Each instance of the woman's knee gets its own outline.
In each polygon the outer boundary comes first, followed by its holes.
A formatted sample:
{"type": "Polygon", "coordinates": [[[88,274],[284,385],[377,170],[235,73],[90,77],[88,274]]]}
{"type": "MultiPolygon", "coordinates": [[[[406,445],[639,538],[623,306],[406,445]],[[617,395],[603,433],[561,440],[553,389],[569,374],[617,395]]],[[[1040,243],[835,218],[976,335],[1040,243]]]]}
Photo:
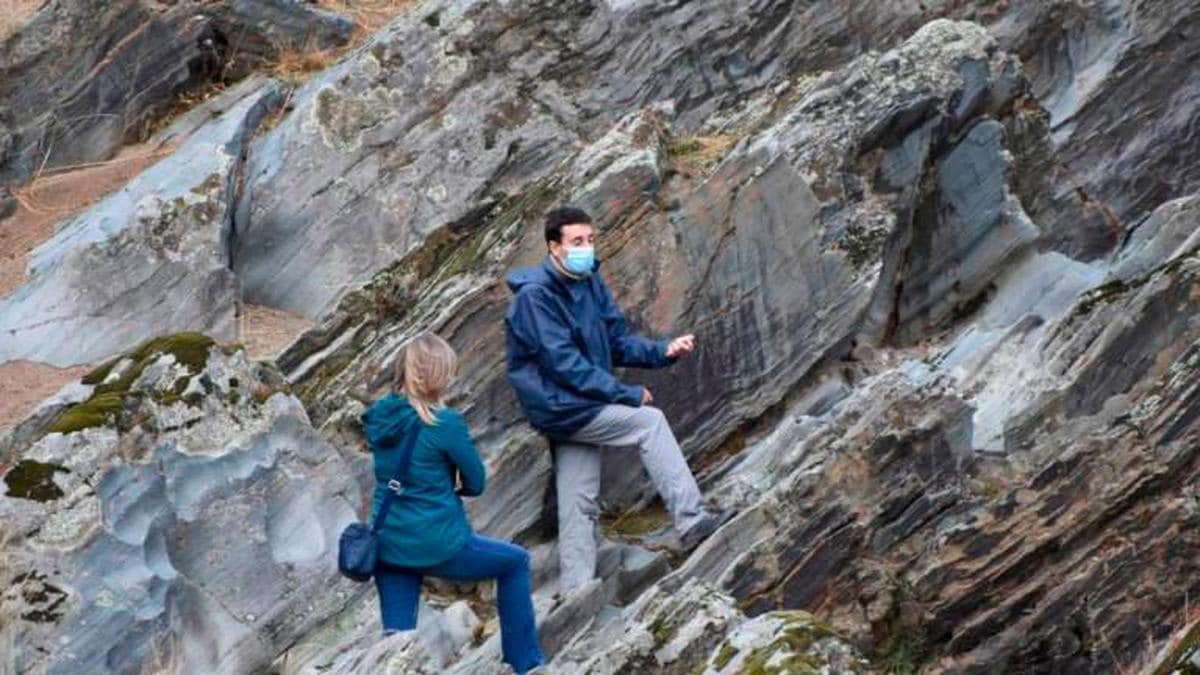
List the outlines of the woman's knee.
{"type": "Polygon", "coordinates": [[[528,571],[531,566],[531,557],[527,549],[523,547],[514,544],[510,544],[511,550],[508,555],[509,556],[510,564],[513,569],[528,571]]]}
{"type": "Polygon", "coordinates": [[[505,553],[507,574],[510,575],[529,575],[531,568],[531,557],[529,553],[525,548],[515,545],[510,544],[510,550],[505,553]]]}
{"type": "Polygon", "coordinates": [[[513,543],[495,539],[482,538],[483,554],[493,556],[498,559],[506,570],[529,570],[531,563],[531,556],[525,548],[513,543]]]}

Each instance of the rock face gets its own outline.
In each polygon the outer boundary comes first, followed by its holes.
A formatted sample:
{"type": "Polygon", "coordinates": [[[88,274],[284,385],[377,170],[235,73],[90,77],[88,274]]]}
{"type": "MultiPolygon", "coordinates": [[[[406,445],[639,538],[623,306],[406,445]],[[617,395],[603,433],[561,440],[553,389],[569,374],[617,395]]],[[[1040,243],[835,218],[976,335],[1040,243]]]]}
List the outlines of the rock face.
{"type": "Polygon", "coordinates": [[[549,175],[582,142],[594,140],[625,113],[664,100],[673,100],[681,132],[694,131],[711,113],[814,67],[846,60],[858,51],[821,44],[846,39],[858,19],[880,25],[880,32],[904,25],[916,28],[920,14],[910,3],[887,3],[878,13],[847,9],[825,1],[809,9],[778,0],[744,3],[735,8],[702,3],[674,8],[587,2],[494,4],[443,0],[423,3],[345,61],[309,83],[293,97],[297,112],[257,144],[249,173],[236,263],[250,301],[319,317],[335,306],[340,296],[412,249],[439,225],[471,218],[502,194],[510,194],[549,175]]]}
{"type": "Polygon", "coordinates": [[[31,253],[28,282],[0,301],[0,325],[4,326],[0,360],[30,359],[60,366],[101,361],[157,334],[199,329],[226,340],[234,339],[237,284],[230,263],[233,211],[245,144],[258,123],[277,105],[281,92],[274,82],[255,79],[245,81],[206,109],[220,116],[192,132],[175,152],[93,207],[62,224],[54,236],[31,253]]]}
{"type": "MultiPolygon", "coordinates": [[[[544,454],[532,449],[502,373],[502,318],[509,296],[500,277],[511,265],[536,261],[544,245],[529,217],[548,207],[556,194],[574,195],[612,217],[602,228],[612,251],[604,271],[634,318],[652,329],[692,329],[707,347],[698,358],[675,367],[668,378],[645,378],[689,446],[698,454],[780,401],[813,365],[845,348],[860,331],[880,332],[871,312],[894,296],[882,280],[897,274],[883,263],[893,237],[911,237],[905,206],[887,194],[874,195],[875,163],[909,126],[925,120],[893,105],[904,91],[922,91],[930,124],[954,125],[944,115],[963,84],[957,72],[964,62],[983,63],[995,79],[997,106],[1003,106],[1011,66],[978,27],[940,22],[919,33],[907,47],[885,57],[866,57],[822,80],[797,86],[794,105],[772,125],[747,123],[747,139],[732,149],[711,174],[667,181],[668,165],[681,158],[671,145],[668,112],[654,108],[632,115],[543,181],[439,232],[424,248],[376,276],[365,290],[347,295],[323,327],[301,340],[279,363],[302,390],[318,423],[354,418],[355,407],[345,408],[345,392],[361,383],[362,363],[388,364],[402,343],[432,315],[457,316],[440,331],[481,349],[464,348],[462,391],[471,391],[466,409],[499,463],[526,467],[505,476],[474,508],[486,525],[514,535],[535,523],[539,504],[513,511],[516,495],[538,493],[548,469],[544,454]],[[858,189],[847,194],[840,184],[818,181],[810,188],[804,175],[827,176],[863,156],[858,189]],[[597,186],[641,185],[643,190],[616,189],[597,194],[597,186]],[[851,106],[869,123],[857,127],[847,115],[851,106]],[[650,245],[623,245],[640,237],[649,237],[650,245]],[[613,154],[641,160],[612,162],[613,154]],[[838,96],[854,86],[856,99],[838,96]]],[[[903,187],[909,195],[919,193],[925,172],[918,168],[903,187]]],[[[610,489],[619,494],[624,485],[613,480],[610,489]]],[[[624,484],[641,480],[626,474],[624,484]]]]}
{"type": "MultiPolygon", "coordinates": [[[[371,485],[357,424],[363,393],[384,387],[402,348],[418,331],[437,330],[461,352],[461,376],[449,398],[465,412],[490,469],[488,493],[469,504],[476,529],[532,547],[537,614],[550,672],[1001,672],[1082,673],[1135,671],[1160,652],[1189,659],[1189,599],[1196,594],[1197,399],[1200,199],[1185,157],[1195,146],[1193,1],[780,3],[508,2],[426,1],[291,94],[278,125],[249,141],[257,114],[284,94],[252,80],[214,122],[194,112],[163,133],[219,152],[177,152],[39,250],[25,294],[76,302],[59,315],[28,300],[0,305],[8,336],[16,316],[59,320],[93,339],[93,301],[73,289],[102,287],[129,332],[99,337],[89,359],[132,348],[164,319],[147,308],[217,286],[212,302],[179,311],[180,324],[226,337],[229,307],[239,299],[304,313],[317,322],[268,367],[193,336],[143,345],[56,396],[0,445],[12,590],[3,596],[15,668],[124,672],[173,664],[186,671],[503,673],[490,596],[438,584],[428,587],[419,631],[380,641],[371,588],[333,581],[331,542],[371,485]],[[545,444],[526,426],[503,375],[504,274],[542,257],[541,215],[569,200],[597,215],[603,271],[634,325],[652,335],[696,332],[700,350],[666,372],[623,374],[648,385],[675,428],[710,499],[739,515],[688,557],[652,550],[671,538],[630,455],[615,449],[605,457],[600,579],[565,598],[557,593],[545,444]],[[133,204],[172,204],[176,194],[188,205],[185,234],[154,262],[144,253],[154,234],[133,204]],[[122,269],[178,277],[179,296],[72,259],[99,250],[122,269]]],[[[86,346],[46,333],[0,346],[18,356],[76,362],[86,346]]]]}
{"type": "Polygon", "coordinates": [[[37,14],[0,44],[0,184],[23,183],[40,170],[110,158],[125,142],[146,137],[151,126],[177,105],[177,98],[208,85],[238,79],[283,52],[305,48],[325,49],[347,41],[354,27],[348,19],[288,0],[232,0],[220,3],[180,2],[165,6],[138,0],[103,1],[46,2],[37,14]]]}
{"type": "Polygon", "coordinates": [[[333,556],[338,533],[361,503],[354,470],[311,426],[298,400],[270,389],[281,380],[266,367],[248,362],[241,351],[222,351],[197,333],[152,341],[106,371],[95,373],[85,400],[59,409],[44,436],[22,444],[19,459],[5,476],[5,498],[0,501],[6,546],[3,573],[15,582],[2,597],[4,620],[21,650],[8,653],[16,672],[123,672],[182,668],[190,672],[243,672],[272,657],[291,639],[342,609],[354,589],[337,576],[333,556]]]}

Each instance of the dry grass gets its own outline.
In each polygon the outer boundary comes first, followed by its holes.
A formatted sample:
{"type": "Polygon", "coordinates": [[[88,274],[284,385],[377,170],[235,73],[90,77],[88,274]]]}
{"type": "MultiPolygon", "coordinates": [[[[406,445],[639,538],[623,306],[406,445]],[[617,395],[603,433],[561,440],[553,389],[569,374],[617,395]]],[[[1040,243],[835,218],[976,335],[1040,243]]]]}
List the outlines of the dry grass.
{"type": "Polygon", "coordinates": [[[272,69],[270,74],[274,77],[293,82],[304,80],[312,74],[323,70],[330,66],[345,52],[345,48],[335,48],[326,50],[314,51],[298,51],[286,52],[282,54],[272,69]]]}
{"type": "Polygon", "coordinates": [[[328,68],[345,54],[385,26],[413,4],[415,0],[319,0],[317,4],[321,8],[353,18],[356,25],[355,35],[346,45],[330,49],[320,50],[312,46],[283,52],[270,72],[273,77],[296,83],[303,81],[313,74],[328,68]]]}
{"type": "Polygon", "coordinates": [[[174,122],[183,114],[207,101],[216,97],[225,92],[227,88],[223,82],[211,82],[194,89],[177,94],[168,111],[145,121],[137,131],[136,137],[140,143],[144,143],[174,122]]]}
{"type": "Polygon", "coordinates": [[[1115,669],[1121,675],[1149,674],[1158,675],[1170,675],[1181,659],[1189,654],[1200,641],[1200,607],[1194,607],[1185,597],[1185,604],[1168,623],[1177,629],[1163,641],[1155,641],[1147,635],[1147,644],[1142,654],[1131,663],[1125,664],[1118,662],[1115,669]]]}
{"type": "Polygon", "coordinates": [[[698,135],[677,138],[673,139],[668,148],[668,155],[671,159],[673,169],[684,176],[702,176],[725,155],[738,139],[734,135],[716,135],[706,136],[698,135]]]}
{"type": "MultiPolygon", "coordinates": [[[[368,35],[384,27],[393,19],[409,7],[415,4],[415,0],[318,0],[318,6],[353,18],[358,28],[358,32],[360,36],[368,35]]],[[[355,39],[356,43],[362,37],[355,39]]]]}
{"type": "Polygon", "coordinates": [[[22,25],[37,12],[40,7],[44,4],[45,0],[0,0],[0,41],[10,36],[22,25]]]}

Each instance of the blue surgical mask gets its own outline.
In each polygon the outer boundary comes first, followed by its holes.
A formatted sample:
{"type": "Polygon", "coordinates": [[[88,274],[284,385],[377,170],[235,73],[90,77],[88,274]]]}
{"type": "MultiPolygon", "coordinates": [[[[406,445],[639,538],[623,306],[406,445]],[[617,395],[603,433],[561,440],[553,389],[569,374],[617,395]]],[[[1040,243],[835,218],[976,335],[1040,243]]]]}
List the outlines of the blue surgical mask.
{"type": "Polygon", "coordinates": [[[565,269],[573,274],[581,276],[586,276],[591,274],[595,266],[594,247],[589,247],[565,248],[565,257],[563,262],[565,269]]]}

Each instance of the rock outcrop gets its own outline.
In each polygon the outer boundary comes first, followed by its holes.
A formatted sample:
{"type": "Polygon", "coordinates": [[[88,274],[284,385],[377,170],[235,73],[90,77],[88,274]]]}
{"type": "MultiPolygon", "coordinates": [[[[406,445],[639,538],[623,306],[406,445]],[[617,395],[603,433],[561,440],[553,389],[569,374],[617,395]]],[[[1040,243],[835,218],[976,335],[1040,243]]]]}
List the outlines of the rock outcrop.
{"type": "Polygon", "coordinates": [[[312,429],[300,401],[279,391],[283,379],[266,366],[248,361],[239,349],[219,348],[204,335],[186,333],[155,340],[85,378],[86,385],[15,433],[25,438],[4,477],[5,496],[0,505],[5,551],[2,572],[12,583],[0,600],[7,638],[20,647],[5,654],[15,672],[121,672],[180,669],[190,672],[245,672],[270,659],[292,640],[344,608],[356,589],[337,575],[333,558],[340,529],[362,504],[353,456],[345,458],[312,429]]]}
{"type": "Polygon", "coordinates": [[[203,109],[216,117],[190,130],[187,118],[164,134],[183,137],[178,150],[93,207],[61,224],[54,236],[31,253],[27,282],[0,301],[0,361],[27,359],[62,366],[100,362],[156,335],[187,330],[201,330],[224,340],[233,340],[238,289],[230,258],[234,211],[245,147],[256,126],[279,104],[281,89],[272,81],[250,78],[203,109]]]}
{"type": "Polygon", "coordinates": [[[172,667],[188,672],[271,668],[283,673],[503,672],[490,593],[435,583],[427,588],[418,632],[380,639],[372,589],[334,579],[331,545],[371,484],[357,423],[365,394],[385,387],[402,346],[420,330],[439,331],[463,357],[451,402],[464,411],[490,469],[489,491],[469,505],[477,529],[527,544],[533,553],[535,601],[550,672],[1046,672],[1130,672],[1154,659],[1167,670],[1192,657],[1200,540],[1195,533],[1199,406],[1200,200],[1187,156],[1195,147],[1193,0],[1076,2],[682,3],[427,0],[290,94],[276,83],[249,79],[214,121],[194,112],[163,132],[208,152],[179,151],[61,231],[34,259],[30,283],[0,305],[4,336],[29,335],[1,343],[0,358],[37,358],[64,365],[125,352],[19,424],[3,443],[5,574],[13,576],[0,621],[17,669],[110,672],[172,667]],[[672,538],[643,478],[618,449],[605,457],[600,580],[563,598],[557,591],[545,444],[526,426],[503,375],[504,274],[542,256],[541,214],[567,200],[597,215],[604,273],[634,325],[648,334],[697,333],[699,352],[665,372],[622,374],[649,387],[673,424],[710,499],[739,515],[688,557],[660,550],[672,538]],[[193,334],[136,345],[159,330],[202,329],[224,341],[238,300],[304,313],[317,323],[267,365],[193,334]],[[134,204],[172,204],[188,207],[165,247],[134,204]],[[259,116],[279,106],[278,123],[253,136],[259,116]],[[122,331],[94,332],[99,316],[121,321],[122,331]],[[155,303],[180,307],[169,327],[155,303]],[[136,285],[135,272],[175,285],[136,285]]]}
{"type": "Polygon", "coordinates": [[[0,185],[22,184],[39,171],[110,158],[124,143],[148,137],[153,126],[179,104],[179,98],[211,85],[233,82],[287,52],[327,48],[347,42],[355,27],[349,19],[297,2],[282,0],[233,0],[217,3],[190,1],[165,4],[136,0],[48,2],[24,25],[0,41],[0,185]]]}

